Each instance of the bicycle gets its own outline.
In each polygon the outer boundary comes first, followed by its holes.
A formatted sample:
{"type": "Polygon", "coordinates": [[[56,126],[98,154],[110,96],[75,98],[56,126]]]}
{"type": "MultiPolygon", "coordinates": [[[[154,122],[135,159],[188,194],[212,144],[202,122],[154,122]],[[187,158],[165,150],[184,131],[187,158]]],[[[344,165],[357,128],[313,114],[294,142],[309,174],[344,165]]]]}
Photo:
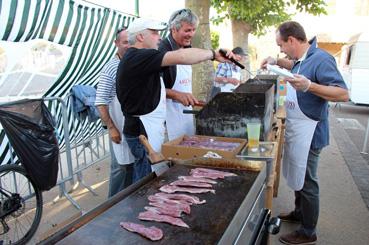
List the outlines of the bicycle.
{"type": "Polygon", "coordinates": [[[5,133],[18,159],[15,163],[0,165],[0,245],[7,244],[25,244],[34,236],[41,221],[43,205],[42,191],[48,190],[55,186],[57,179],[59,153],[58,142],[54,133],[54,122],[50,112],[44,103],[43,99],[28,99],[24,100],[0,104],[0,122],[5,133]]]}
{"type": "Polygon", "coordinates": [[[24,167],[14,164],[8,164],[0,166],[0,244],[24,244],[30,240],[36,232],[41,220],[42,215],[43,203],[42,192],[40,191],[29,177],[24,167]]]}

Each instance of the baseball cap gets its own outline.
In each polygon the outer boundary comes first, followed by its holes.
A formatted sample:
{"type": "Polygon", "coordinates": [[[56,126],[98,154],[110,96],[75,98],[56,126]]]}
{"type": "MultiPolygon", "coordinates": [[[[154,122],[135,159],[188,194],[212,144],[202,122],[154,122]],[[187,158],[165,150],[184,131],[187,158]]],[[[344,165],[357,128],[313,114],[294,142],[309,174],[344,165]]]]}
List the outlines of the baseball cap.
{"type": "Polygon", "coordinates": [[[235,54],[243,56],[247,56],[247,55],[241,47],[237,47],[235,48],[231,51],[235,54]]]}
{"type": "Polygon", "coordinates": [[[142,18],[136,18],[133,22],[129,24],[129,26],[127,30],[130,33],[136,33],[142,31],[146,29],[157,30],[163,30],[167,28],[166,24],[155,20],[146,19],[142,18]]]}

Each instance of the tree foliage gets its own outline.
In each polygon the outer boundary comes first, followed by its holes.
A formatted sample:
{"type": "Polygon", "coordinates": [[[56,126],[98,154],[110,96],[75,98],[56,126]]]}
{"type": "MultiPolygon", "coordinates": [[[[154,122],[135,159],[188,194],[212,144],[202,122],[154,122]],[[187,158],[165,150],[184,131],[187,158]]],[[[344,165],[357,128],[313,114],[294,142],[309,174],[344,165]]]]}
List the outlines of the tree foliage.
{"type": "Polygon", "coordinates": [[[211,31],[210,33],[211,37],[210,36],[211,40],[211,43],[212,49],[218,49],[219,47],[219,33],[215,31],[211,31]]]}
{"type": "Polygon", "coordinates": [[[251,33],[259,36],[260,35],[264,34],[266,27],[277,25],[291,18],[292,15],[296,13],[296,11],[301,12],[306,12],[314,15],[327,14],[325,9],[326,5],[324,0],[211,0],[211,4],[217,12],[218,16],[212,19],[213,23],[218,24],[222,22],[226,19],[239,20],[246,22],[251,26],[251,33]]]}

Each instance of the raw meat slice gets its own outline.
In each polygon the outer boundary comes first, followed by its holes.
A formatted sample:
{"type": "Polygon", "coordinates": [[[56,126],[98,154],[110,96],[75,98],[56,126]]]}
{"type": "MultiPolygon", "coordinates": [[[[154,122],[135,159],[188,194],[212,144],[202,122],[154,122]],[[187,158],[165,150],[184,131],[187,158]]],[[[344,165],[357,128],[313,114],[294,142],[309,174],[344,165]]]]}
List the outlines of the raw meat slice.
{"type": "Polygon", "coordinates": [[[163,231],[155,226],[147,227],[143,225],[130,222],[120,222],[120,226],[131,232],[134,232],[139,234],[146,238],[151,239],[149,240],[155,241],[159,240],[163,238],[163,231]]]}
{"type": "Polygon", "coordinates": [[[182,204],[169,204],[162,201],[157,201],[155,202],[149,202],[149,205],[161,208],[164,208],[172,210],[177,210],[182,212],[182,211],[187,214],[191,214],[190,213],[191,210],[189,205],[185,206],[180,205],[182,204]]]}
{"type": "Polygon", "coordinates": [[[237,176],[236,174],[228,172],[220,171],[211,169],[203,168],[195,168],[190,171],[191,176],[196,177],[203,177],[212,179],[216,179],[218,178],[223,179],[226,177],[233,176],[237,176]]]}
{"type": "Polygon", "coordinates": [[[182,211],[182,210],[171,209],[164,207],[155,207],[145,206],[144,208],[149,211],[155,212],[155,213],[168,215],[174,217],[181,217],[182,211]]]}
{"type": "Polygon", "coordinates": [[[155,196],[156,196],[169,199],[172,200],[183,200],[189,203],[194,204],[202,204],[206,203],[206,200],[201,200],[197,197],[192,195],[184,194],[171,194],[160,192],[158,193],[156,193],[155,196]]]}
{"type": "Polygon", "coordinates": [[[152,195],[148,196],[148,198],[149,202],[162,203],[169,205],[170,205],[185,212],[185,213],[190,214],[190,203],[187,202],[182,200],[172,200],[165,198],[152,195]]]}
{"type": "Polygon", "coordinates": [[[168,193],[182,192],[195,193],[203,193],[210,192],[215,194],[215,190],[214,189],[202,188],[197,188],[183,187],[167,185],[165,185],[159,188],[160,191],[168,193]]]}
{"type": "Polygon", "coordinates": [[[215,174],[203,172],[191,172],[191,176],[198,178],[202,178],[217,179],[224,179],[224,176],[222,175],[215,174]]]}
{"type": "Polygon", "coordinates": [[[231,176],[237,176],[236,174],[224,171],[222,171],[206,168],[194,168],[196,169],[192,169],[191,172],[193,171],[196,172],[204,172],[218,174],[222,175],[226,177],[231,176]]]}
{"type": "Polygon", "coordinates": [[[200,182],[203,183],[216,184],[217,182],[213,180],[204,178],[189,176],[179,176],[178,179],[188,181],[200,182]]]}
{"type": "Polygon", "coordinates": [[[192,181],[178,180],[176,181],[175,181],[171,183],[170,184],[170,185],[185,186],[193,187],[208,188],[212,188],[212,185],[208,183],[194,182],[192,181]]]}
{"type": "Polygon", "coordinates": [[[152,221],[168,223],[174,225],[182,227],[189,228],[189,227],[182,219],[173,217],[168,215],[158,214],[154,212],[150,211],[140,212],[138,218],[141,220],[152,221]]]}

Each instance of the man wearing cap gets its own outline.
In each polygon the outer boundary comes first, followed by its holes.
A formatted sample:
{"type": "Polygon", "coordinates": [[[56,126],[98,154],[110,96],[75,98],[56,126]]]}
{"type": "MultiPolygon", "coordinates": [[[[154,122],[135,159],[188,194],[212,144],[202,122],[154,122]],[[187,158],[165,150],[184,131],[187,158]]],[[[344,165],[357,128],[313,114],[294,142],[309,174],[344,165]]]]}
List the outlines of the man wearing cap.
{"type": "MultiPolygon", "coordinates": [[[[192,94],[192,65],[176,65],[165,68],[163,72],[163,78],[166,89],[166,94],[167,98],[166,102],[167,106],[166,127],[167,127],[168,139],[172,140],[185,134],[188,135],[193,135],[195,131],[193,114],[184,114],[183,109],[192,110],[192,106],[198,103],[198,101],[192,94]]],[[[195,34],[199,21],[197,15],[189,9],[183,9],[173,12],[168,23],[170,31],[169,36],[162,41],[159,46],[159,51],[171,51],[183,48],[190,48],[192,39],[195,34]]]]}
{"type": "MultiPolygon", "coordinates": [[[[234,89],[240,84],[241,80],[241,68],[235,65],[236,64],[223,63],[219,63],[217,67],[216,76],[215,74],[215,79],[211,93],[211,97],[214,97],[217,93],[222,92],[233,92],[234,89]]],[[[244,51],[241,47],[237,47],[232,50],[232,51],[235,55],[235,60],[241,62],[245,59],[246,55],[244,51]]]]}
{"type": "MultiPolygon", "coordinates": [[[[134,20],[129,26],[128,31],[128,41],[131,46],[122,59],[119,65],[117,73],[117,95],[122,107],[122,110],[125,117],[125,123],[123,131],[129,146],[135,158],[133,179],[136,181],[145,176],[151,172],[151,167],[148,161],[146,152],[138,137],[141,134],[145,135],[155,151],[160,152],[162,144],[164,140],[164,125],[166,114],[166,95],[164,83],[160,75],[164,68],[171,65],[182,64],[193,64],[208,60],[217,60],[223,63],[226,59],[219,53],[212,50],[198,49],[194,48],[182,49],[166,52],[157,50],[161,39],[159,32],[167,27],[161,23],[156,21],[139,18],[134,20]]],[[[227,57],[234,57],[233,53],[228,51],[227,57]]]]}

